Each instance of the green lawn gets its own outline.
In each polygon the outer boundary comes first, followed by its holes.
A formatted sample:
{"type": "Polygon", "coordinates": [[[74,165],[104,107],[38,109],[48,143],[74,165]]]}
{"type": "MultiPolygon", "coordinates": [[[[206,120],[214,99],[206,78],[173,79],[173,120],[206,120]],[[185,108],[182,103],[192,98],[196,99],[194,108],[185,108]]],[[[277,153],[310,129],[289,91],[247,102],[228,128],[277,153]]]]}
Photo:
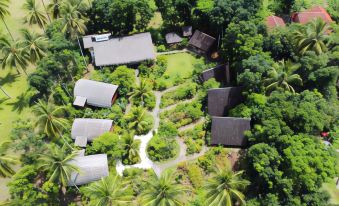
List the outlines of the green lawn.
{"type": "Polygon", "coordinates": [[[196,63],[197,59],[192,55],[188,53],[176,53],[178,54],[173,54],[165,56],[168,58],[168,64],[167,69],[164,75],[166,82],[168,82],[168,87],[175,85],[175,83],[176,79],[180,78],[181,80],[187,78],[189,78],[192,74],[194,67],[195,62],[196,63]]]}
{"type": "Polygon", "coordinates": [[[323,184],[323,189],[327,191],[331,196],[331,201],[329,201],[333,204],[339,204],[339,189],[336,188],[336,179],[332,181],[333,182],[323,184]]]}

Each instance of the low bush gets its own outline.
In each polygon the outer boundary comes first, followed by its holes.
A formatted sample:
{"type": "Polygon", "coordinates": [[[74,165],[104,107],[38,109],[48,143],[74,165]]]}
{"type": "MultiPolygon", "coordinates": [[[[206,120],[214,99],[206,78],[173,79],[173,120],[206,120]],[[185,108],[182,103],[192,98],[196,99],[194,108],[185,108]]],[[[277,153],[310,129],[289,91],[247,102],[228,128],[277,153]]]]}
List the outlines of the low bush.
{"type": "Polygon", "coordinates": [[[148,144],[147,151],[149,158],[153,161],[162,161],[170,159],[174,157],[178,154],[179,146],[175,139],[173,138],[162,138],[157,135],[155,135],[148,144]]]}
{"type": "Polygon", "coordinates": [[[198,124],[200,125],[197,125],[192,129],[181,132],[179,134],[180,137],[184,138],[184,141],[187,146],[187,151],[186,149],[187,154],[199,153],[201,151],[205,141],[204,141],[206,133],[204,129],[204,128],[203,124],[198,124]]]}
{"type": "Polygon", "coordinates": [[[194,188],[200,188],[202,186],[204,179],[203,173],[202,172],[200,168],[200,167],[195,164],[192,164],[188,165],[188,173],[187,171],[190,180],[194,188]]]}
{"type": "Polygon", "coordinates": [[[174,123],[166,121],[167,122],[161,122],[158,133],[159,137],[169,138],[173,138],[177,136],[178,134],[178,130],[175,125],[174,123]]]}
{"type": "Polygon", "coordinates": [[[160,107],[163,108],[174,104],[181,100],[184,100],[193,98],[196,93],[196,91],[197,85],[194,83],[189,83],[179,86],[176,90],[165,93],[162,97],[160,107]]]}

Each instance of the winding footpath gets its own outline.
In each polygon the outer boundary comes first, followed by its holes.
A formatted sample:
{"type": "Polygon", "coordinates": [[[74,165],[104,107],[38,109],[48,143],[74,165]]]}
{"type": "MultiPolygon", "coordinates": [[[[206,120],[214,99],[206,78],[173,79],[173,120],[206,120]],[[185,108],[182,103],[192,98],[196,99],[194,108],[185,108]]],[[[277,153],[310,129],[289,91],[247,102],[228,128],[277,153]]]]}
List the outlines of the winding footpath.
{"type": "MultiPolygon", "coordinates": [[[[156,99],[156,104],[151,114],[154,120],[154,125],[151,131],[147,135],[134,136],[134,139],[141,141],[139,152],[140,157],[141,161],[139,163],[132,165],[125,165],[119,160],[116,165],[117,174],[122,175],[124,170],[130,168],[153,169],[157,176],[160,176],[161,172],[168,168],[176,165],[181,162],[186,161],[190,161],[195,159],[205,154],[208,149],[204,144],[201,152],[192,155],[186,156],[186,145],[182,139],[180,139],[177,135],[176,140],[179,145],[180,151],[178,156],[174,159],[169,160],[165,162],[158,163],[154,162],[148,158],[147,153],[147,146],[149,142],[153,137],[153,133],[158,131],[159,126],[160,122],[160,113],[165,110],[169,110],[166,108],[160,109],[161,98],[164,93],[175,90],[179,86],[175,86],[161,92],[157,91],[154,92],[156,99]]],[[[185,130],[194,128],[194,126],[203,122],[205,120],[202,118],[197,121],[188,125],[179,128],[179,131],[183,131],[185,130]]],[[[137,84],[141,82],[136,71],[137,84]]],[[[125,110],[129,111],[130,107],[130,103],[125,110]]],[[[175,105],[170,106],[170,108],[174,108],[175,105]]]]}

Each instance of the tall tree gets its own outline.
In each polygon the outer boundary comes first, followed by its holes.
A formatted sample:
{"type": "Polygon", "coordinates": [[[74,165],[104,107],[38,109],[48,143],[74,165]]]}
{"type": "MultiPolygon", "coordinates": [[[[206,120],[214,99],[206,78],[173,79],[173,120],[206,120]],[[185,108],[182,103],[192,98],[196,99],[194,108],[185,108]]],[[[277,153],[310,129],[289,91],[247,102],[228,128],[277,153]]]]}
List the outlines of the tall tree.
{"type": "Polygon", "coordinates": [[[127,114],[127,121],[129,122],[128,127],[131,129],[135,130],[137,134],[140,134],[148,125],[148,123],[145,118],[146,118],[146,109],[140,106],[138,107],[133,107],[130,112],[131,113],[127,114]]]}
{"type": "Polygon", "coordinates": [[[15,173],[12,167],[12,165],[18,163],[18,160],[14,157],[6,154],[6,152],[8,149],[10,145],[10,143],[9,142],[5,142],[0,145],[0,177],[10,177],[15,173]]]}
{"type": "Polygon", "coordinates": [[[49,23],[51,23],[51,19],[50,18],[49,13],[46,6],[44,2],[44,0],[41,0],[43,6],[46,13],[47,18],[48,16],[49,23]]]}
{"type": "Polygon", "coordinates": [[[139,146],[138,142],[134,139],[134,133],[132,132],[130,133],[128,133],[124,134],[123,139],[124,144],[125,154],[129,161],[133,161],[135,157],[138,157],[139,153],[139,146]]]}
{"type": "Polygon", "coordinates": [[[266,91],[269,92],[273,91],[274,89],[278,89],[280,88],[284,90],[291,91],[289,92],[295,93],[295,91],[291,84],[300,85],[302,84],[302,80],[299,75],[300,74],[292,74],[301,66],[297,64],[293,64],[290,60],[286,61],[283,60],[276,64],[272,67],[271,71],[268,72],[268,78],[265,79],[264,82],[267,86],[266,87],[266,91]]]}
{"type": "Polygon", "coordinates": [[[159,178],[155,177],[148,181],[148,185],[145,190],[141,194],[141,199],[142,205],[147,206],[181,206],[185,204],[182,201],[182,197],[188,189],[176,183],[173,172],[167,171],[168,172],[163,172],[159,178]]]}
{"type": "Polygon", "coordinates": [[[61,17],[63,24],[62,32],[68,35],[72,39],[73,39],[77,38],[79,34],[84,34],[87,29],[86,27],[84,18],[81,18],[81,14],[78,9],[77,5],[73,5],[69,2],[65,2],[62,4],[61,11],[61,17]]]}
{"type": "Polygon", "coordinates": [[[299,54],[303,55],[306,51],[313,51],[317,53],[318,55],[323,53],[327,51],[327,47],[325,43],[328,37],[327,33],[329,28],[326,22],[319,18],[306,25],[306,28],[302,27],[293,33],[292,38],[296,39],[295,40],[296,48],[299,54]]]}
{"type": "Polygon", "coordinates": [[[57,106],[53,104],[51,98],[48,98],[50,99],[46,102],[39,100],[33,108],[33,112],[37,115],[37,119],[35,123],[48,137],[55,137],[60,136],[66,144],[70,147],[66,140],[61,133],[67,126],[68,125],[68,121],[64,118],[63,117],[65,107],[61,106],[57,106]]]}
{"type": "Polygon", "coordinates": [[[145,79],[140,82],[140,85],[136,86],[133,90],[133,91],[129,93],[130,97],[130,99],[134,99],[144,104],[144,102],[145,98],[149,98],[151,95],[151,90],[148,86],[146,80],[147,79],[145,79]]]}
{"type": "Polygon", "coordinates": [[[46,15],[42,12],[38,6],[38,5],[35,0],[26,0],[26,1],[23,6],[24,10],[28,13],[27,14],[25,17],[25,22],[29,24],[29,25],[38,24],[40,28],[42,28],[45,32],[45,25],[47,24],[47,20],[46,15]]]}
{"type": "Polygon", "coordinates": [[[239,202],[241,205],[245,205],[245,197],[241,190],[245,189],[245,187],[249,185],[249,181],[245,180],[241,178],[242,171],[240,172],[234,173],[229,169],[225,167],[225,168],[216,167],[213,175],[208,181],[204,187],[206,191],[206,199],[205,203],[209,206],[221,206],[219,205],[228,206],[237,205],[239,202]]]}
{"type": "Polygon", "coordinates": [[[121,180],[121,178],[117,175],[113,176],[115,177],[110,176],[103,178],[99,181],[95,182],[84,188],[84,194],[90,198],[91,203],[93,203],[97,206],[121,206],[125,205],[129,203],[133,197],[134,196],[130,195],[128,190],[129,188],[127,184],[121,180]]]}
{"type": "Polygon", "coordinates": [[[60,148],[60,147],[54,144],[50,144],[48,147],[48,151],[40,155],[38,160],[39,162],[39,168],[46,172],[49,177],[49,181],[56,183],[60,185],[59,191],[60,191],[61,200],[64,201],[64,197],[66,193],[66,187],[68,184],[71,177],[71,172],[80,172],[78,168],[70,162],[78,155],[78,151],[73,151],[70,153],[68,149],[65,145],[60,148]]]}
{"type": "Polygon", "coordinates": [[[11,13],[8,10],[9,4],[9,0],[0,0],[0,17],[6,28],[11,37],[12,40],[14,41],[14,40],[13,36],[8,27],[5,20],[4,21],[5,16],[9,15],[11,13]]]}
{"type": "Polygon", "coordinates": [[[58,19],[60,16],[61,5],[63,1],[64,0],[52,0],[47,6],[48,11],[52,14],[53,19],[58,19]]]}
{"type": "Polygon", "coordinates": [[[1,64],[3,69],[7,67],[12,68],[14,67],[17,71],[19,75],[20,74],[20,70],[18,69],[22,69],[26,75],[26,69],[28,65],[28,62],[29,56],[25,49],[24,49],[19,41],[14,42],[9,40],[5,37],[0,37],[0,45],[2,57],[1,64]]]}
{"type": "Polygon", "coordinates": [[[47,45],[47,38],[44,37],[44,36],[31,32],[27,29],[26,29],[21,30],[21,31],[23,38],[22,43],[24,47],[27,51],[28,54],[29,52],[30,60],[33,64],[34,63],[38,60],[39,60],[46,55],[47,45]]]}

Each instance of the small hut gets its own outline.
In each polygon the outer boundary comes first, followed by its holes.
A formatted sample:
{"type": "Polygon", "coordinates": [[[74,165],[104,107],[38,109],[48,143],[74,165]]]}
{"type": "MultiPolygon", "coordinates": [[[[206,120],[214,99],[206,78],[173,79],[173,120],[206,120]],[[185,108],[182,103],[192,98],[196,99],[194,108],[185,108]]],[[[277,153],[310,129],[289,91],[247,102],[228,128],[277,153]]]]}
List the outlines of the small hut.
{"type": "Polygon", "coordinates": [[[196,30],[193,35],[189,41],[189,48],[194,51],[200,54],[204,54],[209,51],[209,50],[213,45],[216,40],[215,38],[198,30],[196,30]]]}

